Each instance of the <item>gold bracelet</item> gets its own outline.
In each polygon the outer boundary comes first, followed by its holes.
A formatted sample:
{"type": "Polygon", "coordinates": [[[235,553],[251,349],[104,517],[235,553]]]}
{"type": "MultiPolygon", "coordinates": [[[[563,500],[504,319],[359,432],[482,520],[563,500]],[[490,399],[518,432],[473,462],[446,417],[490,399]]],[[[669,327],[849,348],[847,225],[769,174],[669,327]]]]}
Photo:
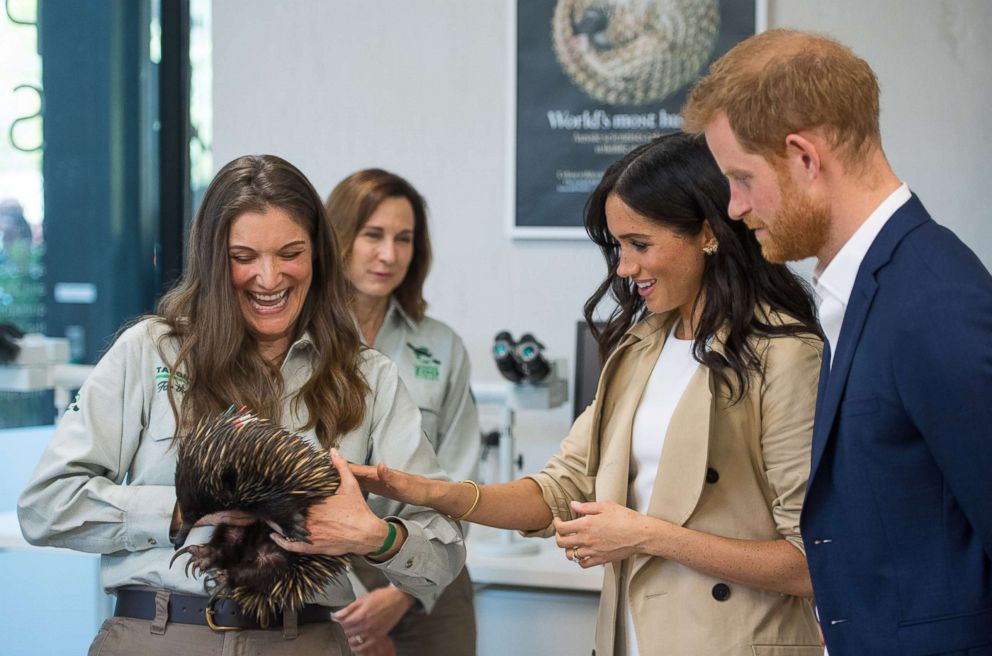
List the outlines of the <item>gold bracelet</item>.
{"type": "Polygon", "coordinates": [[[464,480],[460,482],[472,485],[475,490],[475,499],[467,511],[459,516],[448,515],[449,518],[455,521],[460,521],[465,519],[473,513],[477,507],[481,498],[481,488],[475,481],[469,480],[464,480]]]}

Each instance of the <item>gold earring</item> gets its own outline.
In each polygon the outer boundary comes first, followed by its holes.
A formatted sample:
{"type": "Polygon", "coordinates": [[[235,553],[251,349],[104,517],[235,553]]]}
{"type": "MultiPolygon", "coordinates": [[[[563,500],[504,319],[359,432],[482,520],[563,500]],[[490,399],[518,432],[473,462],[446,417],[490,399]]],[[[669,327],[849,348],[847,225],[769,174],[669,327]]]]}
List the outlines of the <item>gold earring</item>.
{"type": "Polygon", "coordinates": [[[718,243],[716,240],[712,240],[704,246],[703,246],[702,250],[706,256],[714,255],[718,250],[718,243]]]}

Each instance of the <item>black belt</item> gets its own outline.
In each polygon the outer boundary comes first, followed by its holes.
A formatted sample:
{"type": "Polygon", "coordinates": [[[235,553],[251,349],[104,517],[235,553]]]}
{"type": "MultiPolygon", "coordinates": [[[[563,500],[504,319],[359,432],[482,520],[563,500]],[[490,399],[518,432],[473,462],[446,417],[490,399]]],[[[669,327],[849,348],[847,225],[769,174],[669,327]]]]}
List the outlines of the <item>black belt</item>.
{"type": "MultiPolygon", "coordinates": [[[[209,597],[171,593],[168,605],[168,622],[208,626],[214,630],[237,629],[261,629],[254,616],[244,614],[235,602],[229,599],[218,599],[211,603],[209,597]]],[[[118,589],[114,616],[153,620],[156,615],[156,592],[148,590],[118,589]]],[[[331,621],[331,608],[314,604],[306,604],[297,614],[297,624],[311,624],[331,621]]],[[[281,630],[283,622],[281,614],[271,619],[268,628],[281,630]]]]}

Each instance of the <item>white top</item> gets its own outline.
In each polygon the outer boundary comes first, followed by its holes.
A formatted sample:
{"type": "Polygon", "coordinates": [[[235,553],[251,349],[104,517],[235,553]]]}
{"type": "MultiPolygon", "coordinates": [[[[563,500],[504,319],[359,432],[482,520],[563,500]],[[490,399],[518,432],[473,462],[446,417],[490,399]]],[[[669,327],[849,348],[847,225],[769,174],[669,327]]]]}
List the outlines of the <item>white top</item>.
{"type": "Polygon", "coordinates": [[[814,290],[818,299],[818,311],[820,323],[830,347],[831,364],[837,345],[847,305],[861,264],[871,245],[886,223],[897,210],[910,199],[911,194],[905,182],[885,199],[872,213],[843,246],[824,269],[818,265],[814,272],[813,278],[814,290]]]}
{"type": "MultiPolygon", "coordinates": [[[[657,475],[659,463],[667,432],[672,416],[690,381],[700,364],[692,356],[693,340],[677,339],[673,329],[666,341],[648,381],[636,411],[632,427],[631,470],[635,475],[630,487],[630,501],[628,505],[642,514],[647,512],[657,475]]],[[[627,651],[628,656],[640,656],[632,615],[628,607],[626,615],[627,651]]]]}
{"type": "Polygon", "coordinates": [[[629,506],[641,513],[647,512],[668,427],[676,407],[699,364],[692,356],[693,339],[685,340],[676,338],[673,331],[666,341],[647,383],[634,417],[632,431],[631,462],[635,477],[631,486],[631,499],[629,506]]]}

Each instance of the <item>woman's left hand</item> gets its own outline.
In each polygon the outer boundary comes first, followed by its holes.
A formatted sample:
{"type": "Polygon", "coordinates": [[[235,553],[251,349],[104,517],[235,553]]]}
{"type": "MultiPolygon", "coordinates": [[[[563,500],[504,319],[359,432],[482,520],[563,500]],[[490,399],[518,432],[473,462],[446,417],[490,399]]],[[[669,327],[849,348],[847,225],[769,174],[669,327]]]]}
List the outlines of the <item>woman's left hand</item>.
{"type": "Polygon", "coordinates": [[[386,586],[372,590],[334,614],[334,618],[341,626],[349,640],[359,636],[366,638],[370,636],[387,635],[397,624],[414,602],[411,596],[392,586],[386,586]]]}
{"type": "Polygon", "coordinates": [[[309,542],[288,540],[277,533],[272,533],[271,538],[282,548],[291,552],[331,555],[342,555],[351,553],[364,555],[378,550],[383,544],[389,532],[387,523],[374,514],[365,501],[358,483],[349,468],[348,463],[335,449],[331,449],[331,459],[340,476],[340,484],[335,494],[312,506],[309,510],[306,527],[309,532],[309,542]]]}
{"type": "Polygon", "coordinates": [[[395,645],[392,639],[386,634],[370,635],[365,636],[357,635],[348,637],[348,643],[351,650],[349,653],[359,656],[396,656],[395,645]]]}
{"type": "Polygon", "coordinates": [[[659,520],[653,519],[613,502],[592,502],[586,503],[572,502],[571,509],[584,516],[568,521],[554,518],[557,544],[565,550],[566,557],[577,562],[584,568],[624,559],[642,551],[641,545],[651,523],[659,520]]]}

